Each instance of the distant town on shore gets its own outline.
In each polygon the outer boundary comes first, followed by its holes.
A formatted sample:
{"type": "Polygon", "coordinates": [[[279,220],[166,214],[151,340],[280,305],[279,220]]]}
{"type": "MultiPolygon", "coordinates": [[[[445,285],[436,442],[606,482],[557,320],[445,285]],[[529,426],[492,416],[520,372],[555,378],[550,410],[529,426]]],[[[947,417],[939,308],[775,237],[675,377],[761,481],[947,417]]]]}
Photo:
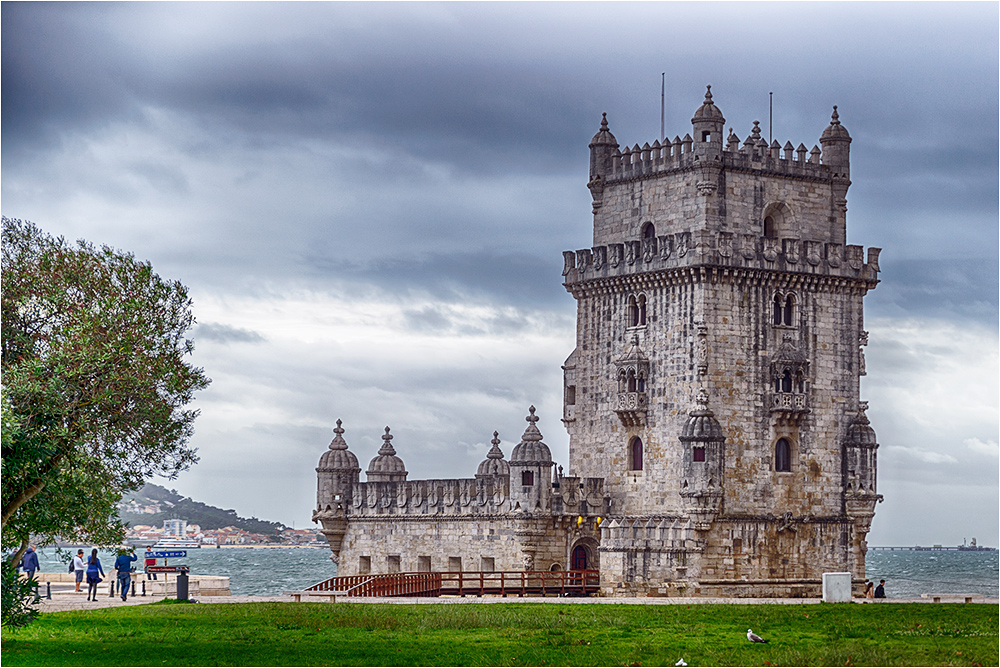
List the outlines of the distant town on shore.
{"type": "Polygon", "coordinates": [[[318,530],[311,528],[299,529],[288,527],[280,523],[252,518],[241,518],[233,509],[222,509],[199,502],[158,485],[147,483],[142,489],[124,496],[119,505],[119,518],[129,525],[125,540],[132,544],[157,544],[161,547],[197,547],[271,545],[327,545],[318,530]]]}

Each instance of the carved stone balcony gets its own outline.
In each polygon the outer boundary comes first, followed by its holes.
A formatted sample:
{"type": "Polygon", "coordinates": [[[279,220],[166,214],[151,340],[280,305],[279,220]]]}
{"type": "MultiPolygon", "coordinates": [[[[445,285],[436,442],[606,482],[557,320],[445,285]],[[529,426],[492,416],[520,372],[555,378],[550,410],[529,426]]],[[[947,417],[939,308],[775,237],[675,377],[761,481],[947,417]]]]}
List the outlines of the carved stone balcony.
{"type": "Polygon", "coordinates": [[[617,396],[615,407],[615,411],[624,426],[628,427],[637,426],[641,426],[645,424],[647,405],[647,394],[644,392],[620,392],[617,396]]]}
{"type": "Polygon", "coordinates": [[[805,393],[776,393],[771,394],[771,402],[770,411],[772,415],[780,420],[786,420],[792,422],[797,422],[810,412],[807,399],[808,395],[805,393]]]}

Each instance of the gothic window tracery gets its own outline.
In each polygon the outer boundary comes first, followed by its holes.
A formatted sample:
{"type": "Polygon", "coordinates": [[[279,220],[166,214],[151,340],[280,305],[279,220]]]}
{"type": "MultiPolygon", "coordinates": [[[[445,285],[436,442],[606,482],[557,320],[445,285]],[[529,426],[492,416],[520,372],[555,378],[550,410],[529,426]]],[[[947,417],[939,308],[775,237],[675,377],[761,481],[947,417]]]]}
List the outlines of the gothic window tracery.
{"type": "Polygon", "coordinates": [[[793,293],[786,293],[776,292],[773,299],[773,305],[772,309],[773,317],[772,319],[775,326],[793,327],[795,314],[796,298],[793,293]]]}
{"type": "Polygon", "coordinates": [[[646,301],[646,297],[643,293],[639,295],[633,295],[629,297],[628,312],[629,310],[628,321],[630,327],[640,327],[646,325],[646,316],[647,312],[646,301]]]}

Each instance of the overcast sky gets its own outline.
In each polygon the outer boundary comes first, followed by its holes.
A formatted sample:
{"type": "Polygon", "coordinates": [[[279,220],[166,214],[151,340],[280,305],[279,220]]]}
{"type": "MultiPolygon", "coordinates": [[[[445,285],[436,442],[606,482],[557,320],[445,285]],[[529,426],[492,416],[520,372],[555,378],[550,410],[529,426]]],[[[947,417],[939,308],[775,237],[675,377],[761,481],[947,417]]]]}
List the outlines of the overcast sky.
{"type": "Polygon", "coordinates": [[[813,147],[835,104],[853,139],[847,242],[881,247],[882,284],[866,298],[867,374],[861,388],[879,439],[879,505],[869,544],[998,543],[998,7],[997,3],[591,3],[520,4],[260,3],[2,3],[2,213],[33,221],[49,233],[120,247],[152,262],[157,273],[189,285],[198,319],[194,360],[214,381],[195,403],[201,411],[194,440],[202,462],[167,486],[207,503],[299,527],[311,526],[316,465],[341,417],[349,446],[366,469],[388,424],[411,478],[472,477],[497,429],[506,455],[521,437],[529,404],[538,406],[538,424],[558,463],[567,465],[568,439],[561,425],[561,364],[574,346],[575,302],[561,286],[562,251],[591,246],[592,237],[587,148],[604,111],[621,145],[652,143],[659,133],[661,71],[666,73],[666,135],[684,135],[709,83],[729,126],[746,138],[755,119],[768,126],[768,92],[774,92],[773,138],[813,147]]]}

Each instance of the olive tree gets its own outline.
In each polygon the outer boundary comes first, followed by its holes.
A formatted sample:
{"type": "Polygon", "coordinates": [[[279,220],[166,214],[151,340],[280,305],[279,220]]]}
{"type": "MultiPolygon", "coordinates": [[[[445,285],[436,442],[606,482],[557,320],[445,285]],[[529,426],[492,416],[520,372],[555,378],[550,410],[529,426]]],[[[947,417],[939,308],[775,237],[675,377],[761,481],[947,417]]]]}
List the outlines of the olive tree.
{"type": "Polygon", "coordinates": [[[15,564],[27,546],[29,534],[43,539],[62,536],[104,545],[122,539],[123,530],[115,508],[123,493],[139,488],[152,475],[172,478],[198,460],[189,443],[197,411],[187,408],[195,392],[210,383],[202,370],[188,362],[194,344],[184,336],[194,323],[188,291],[180,282],[163,279],[153,272],[151,265],[117,249],[50,236],[28,221],[2,218],[2,302],[0,306],[3,384],[2,495],[2,532],[4,548],[20,546],[10,558],[15,564]]]}

